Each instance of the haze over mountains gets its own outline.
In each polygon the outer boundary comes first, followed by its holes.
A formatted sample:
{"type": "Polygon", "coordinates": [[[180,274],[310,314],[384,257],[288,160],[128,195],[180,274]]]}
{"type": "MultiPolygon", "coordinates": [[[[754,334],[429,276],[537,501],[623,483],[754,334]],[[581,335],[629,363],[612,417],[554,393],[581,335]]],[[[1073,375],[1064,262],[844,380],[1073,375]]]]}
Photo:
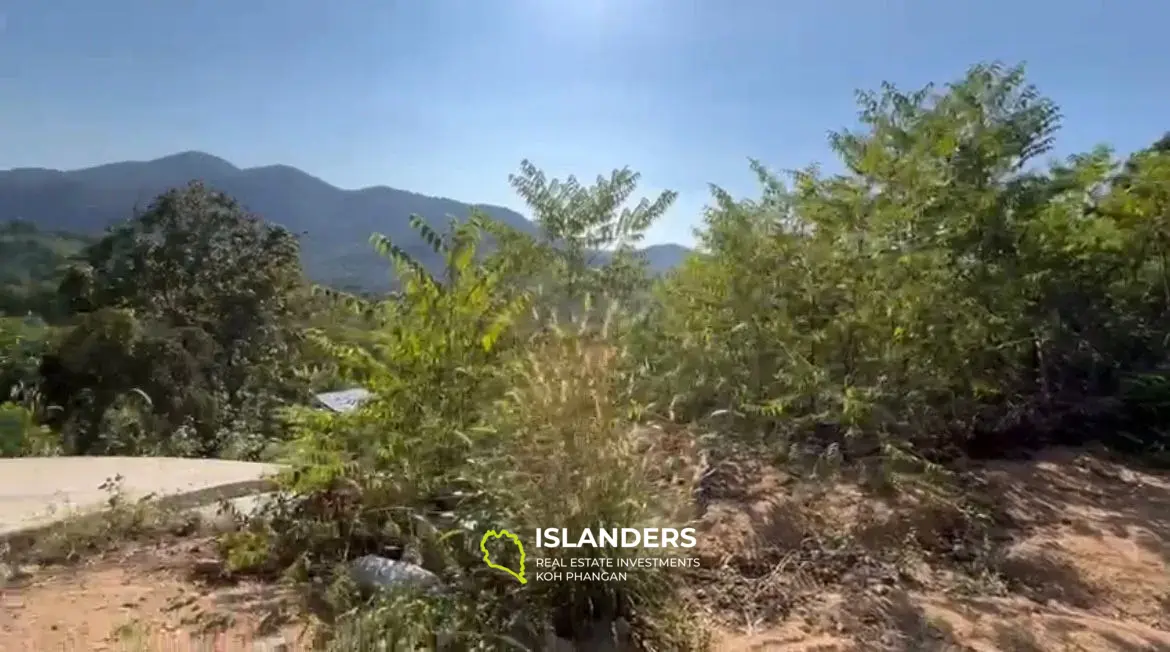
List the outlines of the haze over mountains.
{"type": "MultiPolygon", "coordinates": [[[[473,207],[512,227],[535,234],[536,226],[519,213],[503,207],[469,204],[382,186],[345,191],[295,168],[277,165],[242,169],[214,155],[191,151],[148,161],[118,162],[85,169],[65,171],[36,168],[19,168],[0,172],[0,221],[22,219],[42,229],[98,235],[108,226],[129,217],[162,192],[197,179],[236,198],[248,210],[301,235],[303,262],[312,279],[340,287],[381,290],[390,286],[388,266],[368,245],[369,236],[376,231],[387,235],[428,265],[438,261],[407,223],[409,216],[416,213],[438,228],[450,217],[465,218],[473,207]]],[[[653,272],[662,272],[677,265],[690,250],[677,244],[654,245],[643,250],[653,272]]]]}

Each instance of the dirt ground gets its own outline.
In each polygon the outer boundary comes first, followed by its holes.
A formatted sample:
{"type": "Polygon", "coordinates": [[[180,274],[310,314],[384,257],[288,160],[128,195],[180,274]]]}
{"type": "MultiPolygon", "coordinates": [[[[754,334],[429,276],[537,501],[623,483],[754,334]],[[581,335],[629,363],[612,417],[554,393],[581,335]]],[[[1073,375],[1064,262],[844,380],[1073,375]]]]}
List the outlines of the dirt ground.
{"type": "MultiPolygon", "coordinates": [[[[813,493],[779,472],[758,467],[728,469],[729,487],[708,497],[700,555],[713,577],[709,587],[699,586],[695,596],[716,630],[716,651],[765,650],[796,652],[861,650],[1050,651],[1170,651],[1170,474],[1141,471],[1084,451],[1055,450],[1029,462],[996,463],[980,473],[997,508],[1009,519],[1011,536],[984,542],[983,554],[973,554],[969,533],[946,512],[912,517],[841,483],[813,493]]],[[[284,621],[286,599],[269,587],[244,583],[227,586],[196,579],[215,570],[213,550],[207,540],[188,540],[121,551],[70,569],[36,569],[0,592],[0,651],[308,650],[302,630],[284,621]]]]}
{"type": "Polygon", "coordinates": [[[219,570],[209,539],[142,546],[106,555],[80,567],[35,570],[0,592],[0,652],[114,652],[222,652],[232,651],[253,652],[310,649],[302,641],[303,628],[287,623],[288,598],[269,586],[245,582],[227,585],[210,577],[219,570]]]}
{"type": "MultiPolygon", "coordinates": [[[[787,607],[778,619],[745,599],[741,618],[728,619],[726,606],[718,611],[722,621],[717,650],[766,650],[795,652],[865,650],[942,650],[992,652],[1106,651],[1149,652],[1170,648],[1170,474],[1140,471],[1085,451],[1051,450],[1031,461],[993,464],[979,473],[999,509],[1011,520],[1010,538],[988,544],[987,559],[965,560],[973,572],[961,573],[915,553],[924,538],[906,546],[908,554],[891,565],[880,560],[850,558],[854,567],[873,567],[861,580],[846,572],[826,579],[815,577],[816,565],[799,566],[788,554],[789,579],[748,585],[787,607]]],[[[795,505],[778,488],[787,483],[774,472],[761,473],[754,491],[732,500],[714,501],[707,512],[722,549],[740,549],[741,555],[764,554],[779,540],[781,549],[799,549],[801,533],[834,531],[874,549],[876,536],[906,532],[905,523],[896,523],[897,509],[883,509],[840,485],[814,498],[822,503],[795,505]],[[824,517],[821,522],[808,523],[810,511],[824,517]]],[[[832,542],[823,540],[816,545],[832,550],[832,542]]]]}

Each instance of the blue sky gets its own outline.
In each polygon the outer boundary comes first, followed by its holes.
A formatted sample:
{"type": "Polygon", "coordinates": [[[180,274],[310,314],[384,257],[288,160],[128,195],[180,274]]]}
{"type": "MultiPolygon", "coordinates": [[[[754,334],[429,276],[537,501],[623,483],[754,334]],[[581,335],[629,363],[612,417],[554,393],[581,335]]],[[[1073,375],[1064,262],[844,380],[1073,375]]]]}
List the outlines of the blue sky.
{"type": "Polygon", "coordinates": [[[1058,149],[1067,154],[1105,141],[1126,152],[1146,145],[1170,128],[1170,4],[1161,0],[948,0],[822,0],[813,3],[770,0],[289,0],[0,0],[0,167],[39,166],[68,169],[125,159],[149,159],[187,149],[206,150],[242,166],[287,163],[346,189],[380,184],[464,200],[524,208],[508,187],[507,176],[526,157],[553,175],[590,178],[626,164],[643,173],[644,195],[674,188],[681,199],[649,240],[689,243],[712,181],[740,196],[755,193],[747,159],[755,156],[777,170],[833,161],[825,133],[854,123],[853,91],[889,80],[907,88],[952,80],[978,61],[1026,62],[1033,82],[1063,107],[1066,118],[1058,149]]]}

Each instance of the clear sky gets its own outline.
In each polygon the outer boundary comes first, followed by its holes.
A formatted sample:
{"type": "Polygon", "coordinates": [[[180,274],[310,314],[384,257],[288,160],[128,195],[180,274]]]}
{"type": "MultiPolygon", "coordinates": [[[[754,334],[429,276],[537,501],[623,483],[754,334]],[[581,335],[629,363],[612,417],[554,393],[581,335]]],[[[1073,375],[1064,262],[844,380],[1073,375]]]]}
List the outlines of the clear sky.
{"type": "Polygon", "coordinates": [[[1123,152],[1143,147],[1170,128],[1170,1],[1149,0],[818,0],[254,0],[0,0],[0,168],[35,166],[69,169],[119,160],[152,158],[194,148],[242,165],[291,164],[342,188],[385,185],[457,199],[523,208],[506,181],[524,157],[554,175],[590,178],[626,164],[643,173],[645,195],[667,187],[680,192],[680,201],[649,239],[688,243],[713,181],[742,196],[755,191],[746,159],[755,156],[777,170],[833,161],[825,140],[826,131],[854,124],[853,91],[889,80],[908,88],[952,80],[977,61],[1027,62],[1031,79],[1062,106],[1067,120],[1058,147],[1063,154],[1107,141],[1123,152]]]}

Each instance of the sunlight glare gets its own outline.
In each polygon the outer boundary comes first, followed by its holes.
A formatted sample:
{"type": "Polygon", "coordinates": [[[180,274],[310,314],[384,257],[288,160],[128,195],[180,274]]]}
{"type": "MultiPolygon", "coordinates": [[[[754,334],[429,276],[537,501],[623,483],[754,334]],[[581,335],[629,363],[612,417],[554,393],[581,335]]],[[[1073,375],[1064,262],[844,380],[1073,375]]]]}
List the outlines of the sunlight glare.
{"type": "Polygon", "coordinates": [[[558,2],[554,0],[524,0],[525,8],[541,27],[558,34],[572,34],[597,36],[608,35],[620,30],[636,17],[639,8],[644,2],[637,0],[571,0],[558,2]]]}

